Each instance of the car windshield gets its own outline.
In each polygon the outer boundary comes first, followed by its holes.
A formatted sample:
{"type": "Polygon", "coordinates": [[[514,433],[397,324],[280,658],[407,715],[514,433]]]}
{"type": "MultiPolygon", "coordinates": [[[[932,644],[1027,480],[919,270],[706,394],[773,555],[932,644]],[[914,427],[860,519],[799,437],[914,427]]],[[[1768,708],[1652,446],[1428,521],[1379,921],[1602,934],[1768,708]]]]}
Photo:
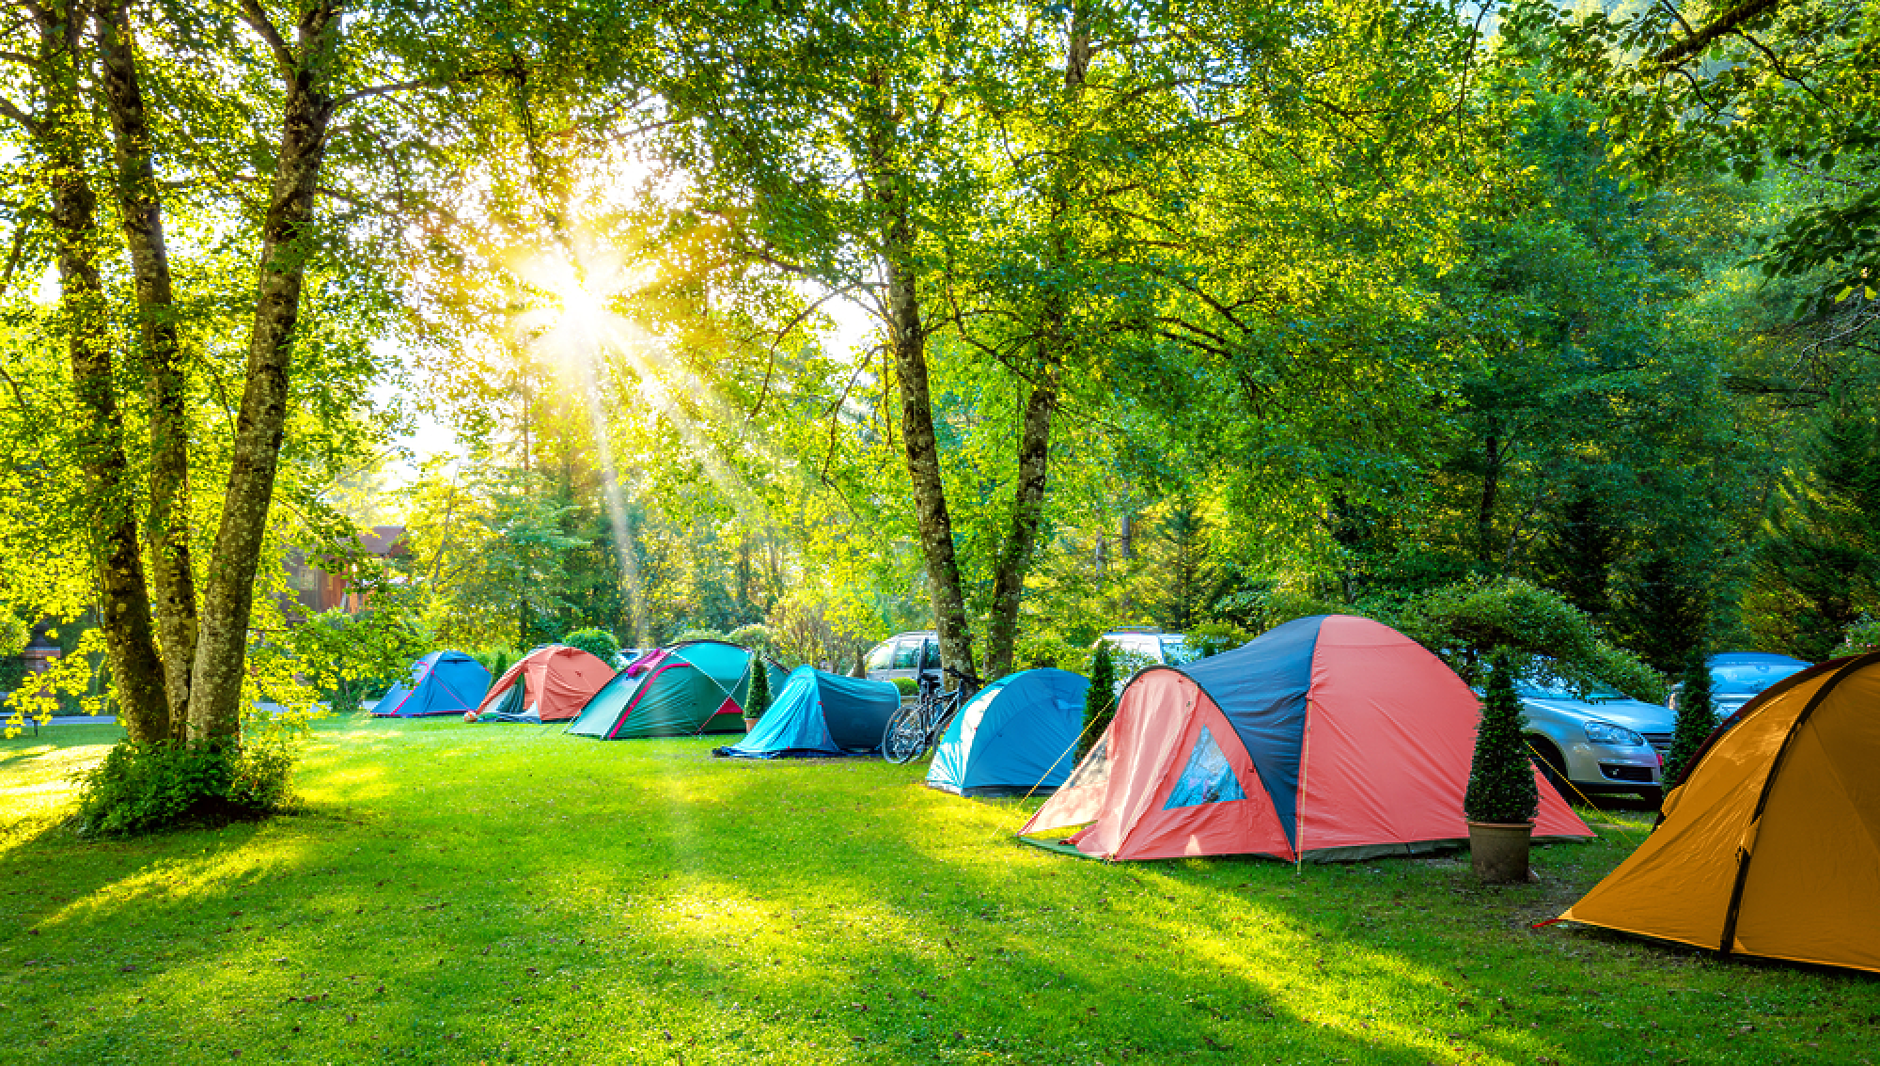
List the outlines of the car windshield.
{"type": "Polygon", "coordinates": [[[1194,661],[1197,652],[1187,646],[1182,636],[1160,637],[1160,645],[1164,662],[1169,665],[1178,666],[1194,661]]]}
{"type": "Polygon", "coordinates": [[[1563,679],[1551,678],[1546,680],[1522,679],[1514,685],[1519,695],[1526,697],[1583,701],[1593,703],[1628,699],[1626,695],[1606,685],[1595,682],[1583,688],[1563,679]]]}
{"type": "Polygon", "coordinates": [[[1806,668],[1806,664],[1737,664],[1712,667],[1713,690],[1717,692],[1742,693],[1752,694],[1761,692],[1771,684],[1788,677],[1806,668]]]}

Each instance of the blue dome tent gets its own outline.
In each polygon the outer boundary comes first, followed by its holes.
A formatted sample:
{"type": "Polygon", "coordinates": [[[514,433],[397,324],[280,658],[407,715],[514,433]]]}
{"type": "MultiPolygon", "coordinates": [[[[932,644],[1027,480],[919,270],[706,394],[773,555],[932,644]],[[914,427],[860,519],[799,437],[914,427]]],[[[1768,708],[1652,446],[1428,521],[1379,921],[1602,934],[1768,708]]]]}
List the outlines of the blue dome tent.
{"type": "Polygon", "coordinates": [[[490,684],[490,675],[482,665],[465,653],[454,651],[439,651],[427,655],[412,664],[410,681],[396,685],[370,710],[374,717],[413,717],[435,715],[461,715],[480,704],[490,684]]]}
{"type": "Polygon", "coordinates": [[[1066,780],[1076,763],[1075,745],[1080,734],[1088,679],[1068,671],[1043,667],[1009,675],[992,682],[955,715],[937,747],[925,782],[929,787],[966,796],[986,796],[1052,792],[1066,780]]]}
{"type": "Polygon", "coordinates": [[[792,671],[755,727],[737,745],[715,749],[717,755],[748,758],[771,758],[791,756],[833,756],[878,752],[888,721],[900,704],[899,690],[890,683],[841,676],[804,666],[792,671]]]}

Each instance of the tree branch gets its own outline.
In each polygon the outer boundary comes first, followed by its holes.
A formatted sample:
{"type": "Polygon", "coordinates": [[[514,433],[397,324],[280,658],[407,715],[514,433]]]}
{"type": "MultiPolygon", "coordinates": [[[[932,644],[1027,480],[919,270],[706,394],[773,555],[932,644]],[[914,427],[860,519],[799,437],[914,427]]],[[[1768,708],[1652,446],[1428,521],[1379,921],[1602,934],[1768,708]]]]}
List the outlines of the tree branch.
{"type": "Polygon", "coordinates": [[[296,66],[296,59],[292,51],[256,0],[241,0],[241,19],[259,35],[273,54],[283,76],[291,78],[296,66]]]}
{"type": "MultiPolygon", "coordinates": [[[[1726,12],[1703,29],[1681,41],[1668,47],[1653,57],[1657,63],[1668,65],[1699,53],[1717,38],[1733,32],[1746,22],[1777,7],[1779,0],[1745,0],[1747,1],[1726,12]]],[[[1680,24],[1684,20],[1679,16],[1680,24]]]]}

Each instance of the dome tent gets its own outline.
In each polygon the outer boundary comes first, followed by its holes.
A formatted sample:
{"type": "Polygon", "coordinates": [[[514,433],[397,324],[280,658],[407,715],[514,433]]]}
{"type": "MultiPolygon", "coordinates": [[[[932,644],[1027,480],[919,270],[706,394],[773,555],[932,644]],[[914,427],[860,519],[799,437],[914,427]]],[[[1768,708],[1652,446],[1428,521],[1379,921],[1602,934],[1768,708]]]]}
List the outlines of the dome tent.
{"type": "Polygon", "coordinates": [[[478,705],[490,685],[490,675],[482,665],[465,653],[454,651],[431,652],[411,664],[409,681],[395,685],[370,711],[374,717],[413,717],[435,715],[462,714],[478,705]]]}
{"type": "Polygon", "coordinates": [[[733,757],[770,758],[793,756],[832,756],[878,752],[889,719],[900,705],[900,690],[886,682],[846,677],[802,666],[791,672],[758,723],[739,744],[714,749],[715,754],[733,757]]]}
{"type": "Polygon", "coordinates": [[[466,715],[466,721],[539,723],[569,720],[615,673],[609,665],[586,651],[563,645],[545,645],[534,650],[511,667],[493,685],[475,710],[466,715]]]}
{"type": "MultiPolygon", "coordinates": [[[[661,736],[677,736],[743,732],[742,715],[749,693],[752,666],[763,658],[736,644],[703,639],[658,649],[638,658],[596,693],[569,727],[568,733],[608,740],[661,736]]],[[[773,689],[783,680],[783,671],[766,663],[773,689]]]]}
{"type": "Polygon", "coordinates": [[[1051,792],[1065,781],[1075,763],[1075,747],[1082,730],[1085,696],[1090,682],[1076,673],[1044,667],[1001,677],[976,694],[954,717],[937,745],[925,783],[932,788],[967,796],[985,796],[1051,792]]]}
{"type": "MultiPolygon", "coordinates": [[[[1019,831],[1028,842],[1110,860],[1252,853],[1291,860],[1335,861],[1420,852],[1467,842],[1463,804],[1480,710],[1476,695],[1434,655],[1404,635],[1370,619],[1332,614],[1292,620],[1238,649],[1179,668],[1153,666],[1137,674],[1124,690],[1110,727],[1060,790],[1019,831]],[[1033,839],[1051,829],[1083,826],[1066,840],[1033,839]]],[[[1592,833],[1536,771],[1540,802],[1535,838],[1590,838],[1592,833]]]]}
{"type": "Polygon", "coordinates": [[[1880,828],[1880,660],[1880,652],[1824,663],[1771,685],[1713,733],[1665,799],[1661,821],[1642,845],[1558,919],[1735,954],[1880,972],[1880,828]]]}

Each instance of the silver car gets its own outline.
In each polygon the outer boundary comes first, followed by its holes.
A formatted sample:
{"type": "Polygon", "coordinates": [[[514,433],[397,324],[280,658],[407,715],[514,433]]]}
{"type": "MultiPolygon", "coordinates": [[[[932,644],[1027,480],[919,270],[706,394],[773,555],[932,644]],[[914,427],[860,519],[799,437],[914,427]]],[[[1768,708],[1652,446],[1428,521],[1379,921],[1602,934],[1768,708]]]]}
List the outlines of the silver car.
{"type": "Polygon", "coordinates": [[[1669,751],[1675,713],[1668,707],[1636,700],[1612,689],[1599,686],[1585,692],[1563,682],[1524,680],[1514,686],[1523,706],[1526,734],[1546,775],[1569,801],[1578,793],[1635,793],[1652,802],[1660,801],[1662,758],[1669,751]]]}
{"type": "Polygon", "coordinates": [[[937,633],[933,631],[916,631],[898,634],[875,646],[864,659],[865,676],[870,679],[891,681],[903,677],[917,680],[922,673],[938,677],[941,667],[937,633]]]}

